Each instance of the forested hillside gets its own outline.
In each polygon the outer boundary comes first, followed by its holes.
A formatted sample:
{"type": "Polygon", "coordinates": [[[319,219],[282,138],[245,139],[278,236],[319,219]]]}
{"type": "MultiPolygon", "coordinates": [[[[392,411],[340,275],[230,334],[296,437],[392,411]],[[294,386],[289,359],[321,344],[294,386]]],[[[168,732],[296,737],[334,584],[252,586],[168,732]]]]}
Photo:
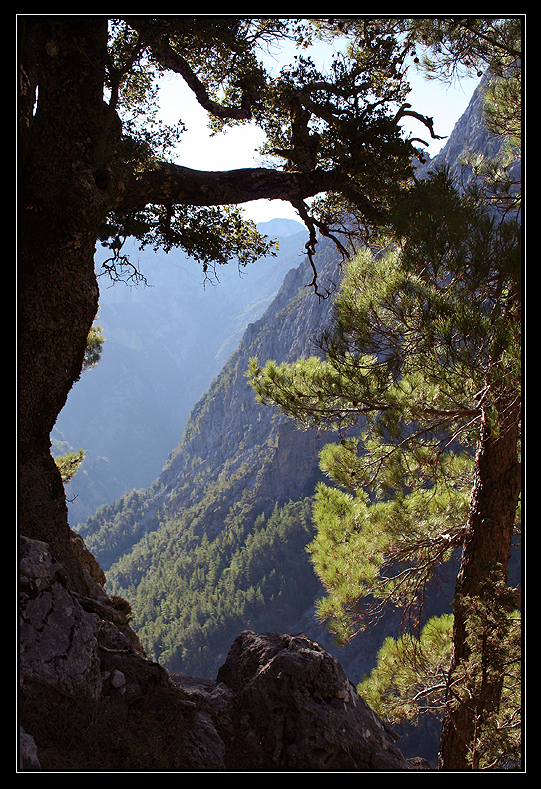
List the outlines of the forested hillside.
{"type": "Polygon", "coordinates": [[[133,601],[135,619],[141,639],[170,671],[210,677],[215,675],[236,635],[244,629],[251,628],[259,632],[277,632],[297,619],[299,610],[308,608],[320,587],[310,568],[305,546],[312,536],[310,498],[278,507],[267,517],[265,513],[255,516],[257,508],[248,500],[231,507],[224,520],[222,531],[213,539],[195,537],[190,511],[168,522],[139,542],[132,552],[117,562],[110,573],[112,587],[133,601]]]}
{"type": "MultiPolygon", "coordinates": [[[[312,337],[327,315],[331,302],[320,302],[309,287],[310,267],[307,260],[287,275],[277,297],[262,318],[248,327],[238,348],[193,410],[182,437],[156,482],[148,489],[126,493],[116,504],[103,506],[78,529],[106,572],[111,589],[127,598],[133,607],[134,621],[148,651],[166,666],[177,671],[212,676],[234,632],[248,623],[273,629],[288,628],[309,608],[319,588],[304,548],[311,538],[310,497],[320,476],[316,456],[329,437],[298,431],[287,419],[256,404],[245,375],[250,357],[292,359],[311,350],[312,337]],[[215,602],[222,592],[227,596],[218,607],[215,602]]],[[[339,277],[336,249],[323,243],[317,262],[330,281],[339,277]]]]}

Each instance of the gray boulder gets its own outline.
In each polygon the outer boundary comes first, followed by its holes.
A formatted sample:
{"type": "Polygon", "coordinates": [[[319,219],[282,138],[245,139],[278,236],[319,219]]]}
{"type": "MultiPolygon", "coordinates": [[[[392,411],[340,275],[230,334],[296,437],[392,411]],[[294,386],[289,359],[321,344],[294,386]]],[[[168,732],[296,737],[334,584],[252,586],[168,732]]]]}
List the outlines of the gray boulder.
{"type": "Polygon", "coordinates": [[[99,617],[84,610],[78,601],[65,587],[62,582],[61,565],[52,558],[47,544],[22,537],[20,543],[20,626],[19,637],[21,686],[28,683],[44,685],[71,696],[79,693],[97,701],[101,694],[102,684],[97,649],[98,645],[99,617]]]}
{"type": "Polygon", "coordinates": [[[408,764],[396,745],[394,735],[360,697],[338,661],[317,643],[304,635],[259,634],[249,630],[243,632],[235,639],[225,663],[218,672],[217,679],[233,693],[234,700],[230,710],[230,719],[225,728],[232,727],[232,733],[224,732],[229,744],[231,762],[236,761],[239,768],[282,770],[408,770],[408,764]]]}

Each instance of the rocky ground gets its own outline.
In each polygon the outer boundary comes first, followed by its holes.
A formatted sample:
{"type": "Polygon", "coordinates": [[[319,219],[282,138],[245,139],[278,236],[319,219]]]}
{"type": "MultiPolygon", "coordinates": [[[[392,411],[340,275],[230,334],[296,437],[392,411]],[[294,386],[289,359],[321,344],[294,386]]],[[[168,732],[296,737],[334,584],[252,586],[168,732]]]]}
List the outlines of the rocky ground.
{"type": "Polygon", "coordinates": [[[125,770],[222,771],[406,770],[427,768],[425,762],[404,759],[393,734],[360,697],[339,662],[320,645],[304,635],[240,633],[214,681],[171,675],[160,665],[148,660],[129,622],[129,608],[123,600],[106,596],[103,573],[78,535],[73,535],[73,544],[86,573],[89,595],[69,591],[62,569],[43,542],[20,538],[20,680],[19,703],[20,742],[19,765],[21,770],[121,771],[125,770]]]}

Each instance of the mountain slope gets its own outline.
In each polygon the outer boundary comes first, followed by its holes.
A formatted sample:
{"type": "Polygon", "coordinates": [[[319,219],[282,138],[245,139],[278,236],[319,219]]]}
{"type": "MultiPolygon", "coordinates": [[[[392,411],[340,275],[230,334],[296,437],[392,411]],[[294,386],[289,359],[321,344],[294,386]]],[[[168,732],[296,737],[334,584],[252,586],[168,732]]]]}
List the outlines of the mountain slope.
{"type": "MultiPolygon", "coordinates": [[[[110,534],[112,522],[118,513],[134,509],[131,518],[144,525],[145,530],[154,530],[159,517],[173,517],[189,508],[197,507],[205,513],[203,531],[209,536],[220,531],[224,508],[243,496],[257,499],[260,509],[302,495],[306,488],[307,478],[314,475],[317,453],[327,438],[314,431],[306,433],[298,431],[287,418],[258,404],[245,376],[250,357],[257,356],[262,362],[268,359],[289,360],[313,351],[312,337],[328,315],[331,301],[320,302],[307,285],[311,278],[308,261],[290,271],[272,304],[260,319],[248,326],[238,347],[208,390],[194,406],[180,442],[172,452],[159,477],[148,490],[125,494],[123,501],[101,509],[79,528],[99,562],[106,567],[117,558],[111,550],[110,534]],[[141,507],[130,504],[136,499],[143,501],[141,507]],[[207,513],[205,502],[213,505],[207,513]],[[101,540],[101,531],[108,537],[101,540]]],[[[335,257],[328,262],[329,275],[336,278],[339,274],[335,257]]],[[[328,244],[322,244],[321,259],[335,250],[328,244]]]]}
{"type": "Polygon", "coordinates": [[[53,452],[58,454],[69,449],[85,448],[85,461],[68,488],[70,524],[82,522],[102,504],[114,502],[127,491],[149,485],[157,478],[172,448],[181,434],[192,407],[221,369],[238,343],[247,324],[260,317],[277,292],[287,271],[299,263],[307,233],[300,223],[289,220],[275,220],[259,225],[260,231],[279,240],[278,256],[262,259],[240,272],[234,262],[218,271],[219,282],[203,284],[203,276],[197,263],[178,252],[156,254],[150,251],[127,250],[147,279],[150,286],[129,287],[100,278],[100,311],[96,322],[102,326],[106,341],[98,367],[84,374],[72,390],[53,432],[53,452]]]}
{"type": "MultiPolygon", "coordinates": [[[[185,671],[183,661],[190,660],[190,671],[211,676],[233,625],[238,628],[274,620],[240,604],[249,592],[272,611],[277,592],[266,585],[272,568],[262,566],[260,580],[233,571],[244,552],[254,549],[251,538],[258,534],[259,551],[274,556],[272,540],[264,531],[269,517],[295,519],[292,541],[303,574],[302,589],[314,589],[312,571],[299,545],[309,541],[310,523],[294,508],[306,506],[319,476],[318,453],[323,444],[337,437],[301,432],[276,410],[258,406],[244,376],[250,356],[287,362],[313,352],[312,338],[328,319],[332,299],[320,303],[307,286],[312,276],[307,259],[287,274],[275,299],[260,319],[248,325],[240,343],[208,391],[194,406],[180,443],[176,446],[155,483],[147,490],[133,491],[111,506],[101,508],[79,528],[88,545],[107,572],[111,589],[131,600],[135,625],[150,653],[166,666],[185,671]],[[225,588],[229,597],[237,597],[246,619],[237,619],[237,608],[220,609],[225,588]],[[186,626],[189,607],[197,610],[194,621],[186,626]],[[205,632],[213,631],[213,646],[205,642],[205,632]],[[175,591],[182,587],[188,606],[175,591]],[[191,578],[189,587],[184,586],[184,576],[191,578]],[[224,583],[235,575],[235,584],[224,583]]],[[[430,168],[443,161],[449,164],[474,141],[486,139],[479,126],[480,94],[475,94],[462,122],[438,157],[428,164],[430,168]]],[[[358,640],[339,658],[357,680],[374,664],[377,648],[394,627],[391,617],[378,634],[358,640]]],[[[304,597],[299,597],[296,612],[292,609],[277,622],[281,631],[299,627],[328,646],[324,630],[315,622],[304,597]]],[[[339,281],[336,250],[331,245],[321,241],[316,259],[320,276],[339,281]]],[[[434,600],[433,614],[447,609],[446,593],[434,600]]]]}
{"type": "MultiPolygon", "coordinates": [[[[148,490],[131,492],[113,505],[102,507],[78,529],[107,574],[111,589],[131,601],[136,629],[149,653],[170,670],[212,677],[236,632],[248,626],[266,630],[291,627],[320,591],[304,548],[312,536],[310,496],[320,475],[317,465],[318,452],[330,438],[315,431],[301,432],[285,417],[258,404],[245,376],[250,358],[288,360],[314,352],[312,338],[329,315],[331,300],[320,302],[308,285],[312,277],[308,260],[289,272],[272,304],[261,318],[247,327],[239,346],[193,409],[180,442],[174,450],[156,482],[148,490]]],[[[323,241],[317,259],[321,274],[337,281],[339,274],[336,249],[323,241]]]]}

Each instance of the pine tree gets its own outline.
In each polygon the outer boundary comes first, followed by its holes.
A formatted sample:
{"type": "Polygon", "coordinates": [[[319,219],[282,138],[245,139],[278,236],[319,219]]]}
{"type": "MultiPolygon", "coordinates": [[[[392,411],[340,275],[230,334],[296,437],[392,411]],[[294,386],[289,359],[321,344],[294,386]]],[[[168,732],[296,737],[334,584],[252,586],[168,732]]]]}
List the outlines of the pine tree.
{"type": "Polygon", "coordinates": [[[433,618],[423,627],[418,640],[409,634],[403,634],[399,638],[387,637],[378,653],[376,667],[358,686],[359,693],[382,718],[393,725],[406,721],[415,721],[428,715],[440,717],[445,703],[445,694],[452,639],[453,616],[448,614],[433,618]]]}
{"type": "Polygon", "coordinates": [[[334,321],[318,340],[324,358],[299,359],[291,365],[269,363],[262,369],[252,359],[249,375],[258,398],[295,418],[301,427],[333,427],[342,432],[342,440],[321,452],[321,467],[341,489],[320,485],[315,513],[318,533],[310,548],[314,567],[326,590],[318,612],[345,641],[382,614],[389,605],[401,607],[413,623],[420,621],[426,587],[455,549],[463,551],[454,600],[453,648],[446,689],[442,744],[444,767],[470,768],[476,765],[474,755],[482,726],[499,708],[503,686],[487,652],[481,660],[484,681],[476,686],[474,697],[463,695],[464,666],[472,659],[471,611],[491,605],[485,581],[488,575],[504,586],[522,479],[518,457],[520,414],[520,304],[521,284],[520,225],[489,210],[476,191],[459,194],[446,172],[437,172],[411,192],[395,213],[387,246],[377,254],[365,249],[347,264],[334,307],[334,321]],[[346,434],[356,425],[357,435],[346,434]]]}

